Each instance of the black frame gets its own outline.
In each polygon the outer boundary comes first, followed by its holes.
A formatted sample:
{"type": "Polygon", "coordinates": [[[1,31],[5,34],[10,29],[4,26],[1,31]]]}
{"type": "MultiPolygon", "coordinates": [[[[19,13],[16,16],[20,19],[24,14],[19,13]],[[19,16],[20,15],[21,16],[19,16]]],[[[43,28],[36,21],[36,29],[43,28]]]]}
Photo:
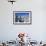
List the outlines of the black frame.
{"type": "Polygon", "coordinates": [[[27,25],[31,24],[32,26],[32,12],[30,11],[13,11],[13,24],[16,25],[27,25]],[[23,23],[25,22],[19,22],[21,23],[15,22],[16,19],[15,18],[16,14],[15,16],[16,13],[29,13],[29,23],[27,22],[23,23]]]}

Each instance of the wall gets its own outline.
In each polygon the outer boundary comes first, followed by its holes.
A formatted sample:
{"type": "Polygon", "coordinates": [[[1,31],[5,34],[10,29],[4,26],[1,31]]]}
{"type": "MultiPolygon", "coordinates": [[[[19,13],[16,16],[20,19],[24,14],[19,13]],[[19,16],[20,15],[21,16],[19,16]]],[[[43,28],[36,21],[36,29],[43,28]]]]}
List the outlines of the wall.
{"type": "Polygon", "coordinates": [[[46,16],[45,11],[43,6],[45,5],[42,0],[17,0],[13,5],[9,2],[6,0],[0,0],[0,40],[12,40],[10,39],[15,40],[15,38],[16,38],[18,33],[21,32],[25,32],[31,35],[31,38],[34,40],[38,40],[36,41],[44,40],[42,41],[46,40],[46,36],[45,38],[46,32],[45,34],[46,30],[45,32],[46,28],[45,29],[46,25],[45,18],[46,20],[45,16],[46,18],[45,14],[46,16]],[[19,10],[23,11],[21,10],[29,10],[30,11],[31,9],[32,13],[32,25],[13,25],[13,11],[17,11],[19,10]]]}

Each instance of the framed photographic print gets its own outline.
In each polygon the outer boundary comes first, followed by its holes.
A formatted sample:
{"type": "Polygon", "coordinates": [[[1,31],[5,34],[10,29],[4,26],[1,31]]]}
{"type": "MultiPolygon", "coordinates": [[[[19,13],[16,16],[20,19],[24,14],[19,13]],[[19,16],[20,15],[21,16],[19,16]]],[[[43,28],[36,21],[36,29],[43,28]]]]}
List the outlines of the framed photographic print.
{"type": "Polygon", "coordinates": [[[28,24],[32,24],[32,12],[30,11],[13,11],[13,24],[18,25],[28,24]]]}

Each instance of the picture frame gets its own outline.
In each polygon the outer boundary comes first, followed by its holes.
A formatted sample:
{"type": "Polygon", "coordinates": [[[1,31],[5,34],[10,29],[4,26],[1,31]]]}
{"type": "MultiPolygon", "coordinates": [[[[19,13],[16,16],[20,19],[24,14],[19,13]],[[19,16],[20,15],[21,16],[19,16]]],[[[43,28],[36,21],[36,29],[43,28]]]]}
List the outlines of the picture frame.
{"type": "Polygon", "coordinates": [[[16,25],[23,25],[32,24],[32,12],[30,11],[13,11],[13,24],[16,25]]]}

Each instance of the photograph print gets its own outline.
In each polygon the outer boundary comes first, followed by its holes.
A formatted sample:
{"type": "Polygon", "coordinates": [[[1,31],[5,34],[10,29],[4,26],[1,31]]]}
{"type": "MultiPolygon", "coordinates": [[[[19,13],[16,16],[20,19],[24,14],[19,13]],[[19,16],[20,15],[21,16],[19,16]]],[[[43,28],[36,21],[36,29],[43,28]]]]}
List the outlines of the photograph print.
{"type": "Polygon", "coordinates": [[[32,12],[30,11],[13,11],[13,24],[17,25],[28,24],[32,24],[32,12]]]}

